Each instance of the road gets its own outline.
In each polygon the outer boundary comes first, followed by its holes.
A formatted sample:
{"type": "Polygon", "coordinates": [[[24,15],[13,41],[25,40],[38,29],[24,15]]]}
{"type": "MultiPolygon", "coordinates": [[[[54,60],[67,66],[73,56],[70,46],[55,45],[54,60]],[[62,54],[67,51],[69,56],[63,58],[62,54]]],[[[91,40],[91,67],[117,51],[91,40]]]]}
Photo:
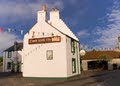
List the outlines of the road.
{"type": "Polygon", "coordinates": [[[93,72],[95,71],[88,73],[90,72],[84,73],[83,73],[79,76],[70,78],[66,80],[57,80],[55,79],[51,80],[47,79],[33,78],[24,78],[20,75],[22,74],[18,74],[14,73],[16,74],[12,73],[14,74],[8,73],[0,73],[0,86],[120,86],[120,70],[116,70],[114,71],[109,71],[93,72]]]}
{"type": "Polygon", "coordinates": [[[120,86],[120,71],[117,71],[109,75],[109,78],[106,79],[102,82],[97,85],[98,86],[120,86]]]}
{"type": "Polygon", "coordinates": [[[120,86],[120,70],[115,70],[117,71],[112,71],[101,74],[99,74],[96,76],[97,75],[85,78],[81,79],[83,78],[79,78],[71,80],[66,81],[61,83],[58,83],[54,84],[56,83],[49,85],[46,86],[120,86]]]}

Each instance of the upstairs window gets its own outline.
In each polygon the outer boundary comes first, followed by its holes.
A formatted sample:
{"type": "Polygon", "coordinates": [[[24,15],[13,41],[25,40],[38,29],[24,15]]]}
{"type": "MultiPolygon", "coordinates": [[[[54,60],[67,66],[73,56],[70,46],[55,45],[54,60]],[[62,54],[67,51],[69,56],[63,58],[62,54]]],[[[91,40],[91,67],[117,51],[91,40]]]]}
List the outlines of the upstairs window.
{"type": "Polygon", "coordinates": [[[12,52],[8,52],[8,58],[11,58],[12,56],[12,52]]]}
{"type": "Polygon", "coordinates": [[[73,39],[71,39],[71,52],[74,53],[75,53],[75,40],[73,39]]]}

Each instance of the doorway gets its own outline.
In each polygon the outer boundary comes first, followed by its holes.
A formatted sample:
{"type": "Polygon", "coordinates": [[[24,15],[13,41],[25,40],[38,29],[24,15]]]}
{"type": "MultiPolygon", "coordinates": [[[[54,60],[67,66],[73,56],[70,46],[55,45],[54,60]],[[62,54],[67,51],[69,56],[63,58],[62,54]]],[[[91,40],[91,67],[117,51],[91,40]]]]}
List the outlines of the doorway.
{"type": "Polygon", "coordinates": [[[86,64],[88,64],[88,70],[92,70],[96,69],[107,70],[108,68],[108,62],[106,61],[90,61],[86,64]]]}

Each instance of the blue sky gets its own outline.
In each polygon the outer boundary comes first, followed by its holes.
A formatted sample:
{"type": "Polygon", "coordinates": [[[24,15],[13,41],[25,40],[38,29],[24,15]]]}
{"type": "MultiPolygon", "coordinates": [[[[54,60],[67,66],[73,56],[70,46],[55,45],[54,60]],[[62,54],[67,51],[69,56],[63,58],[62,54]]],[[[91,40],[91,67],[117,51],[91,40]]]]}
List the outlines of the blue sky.
{"type": "Polygon", "coordinates": [[[20,34],[19,30],[23,29],[24,31],[25,32],[29,30],[36,22],[37,15],[37,11],[41,10],[41,5],[45,3],[47,6],[47,10],[49,11],[52,7],[56,6],[58,7],[60,11],[61,17],[69,27],[75,34],[79,39],[80,40],[80,44],[86,48],[112,48],[117,46],[117,38],[120,34],[120,1],[118,0],[68,0],[70,1],[64,0],[0,0],[0,27],[2,27],[4,31],[3,33],[0,33],[0,52],[11,45],[12,45],[15,40],[21,41],[23,37],[24,36],[20,34]],[[18,31],[8,33],[7,31],[6,33],[7,28],[15,29],[18,31]]]}

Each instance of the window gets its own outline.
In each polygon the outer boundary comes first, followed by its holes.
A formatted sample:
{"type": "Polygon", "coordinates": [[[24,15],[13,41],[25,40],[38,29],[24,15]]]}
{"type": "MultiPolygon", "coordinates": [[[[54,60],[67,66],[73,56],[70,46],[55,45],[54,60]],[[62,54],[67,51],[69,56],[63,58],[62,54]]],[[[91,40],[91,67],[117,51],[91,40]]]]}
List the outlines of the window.
{"type": "Polygon", "coordinates": [[[12,56],[12,52],[8,52],[8,58],[11,58],[12,56]]]}
{"type": "Polygon", "coordinates": [[[47,60],[53,60],[53,50],[47,50],[46,54],[47,56],[47,60]]]}
{"type": "Polygon", "coordinates": [[[76,59],[74,58],[72,58],[72,73],[76,73],[76,59]]]}
{"type": "Polygon", "coordinates": [[[11,62],[8,62],[7,65],[7,69],[11,69],[11,62]]]}
{"type": "Polygon", "coordinates": [[[75,53],[75,42],[72,38],[71,40],[71,52],[74,53],[75,53]]]}

